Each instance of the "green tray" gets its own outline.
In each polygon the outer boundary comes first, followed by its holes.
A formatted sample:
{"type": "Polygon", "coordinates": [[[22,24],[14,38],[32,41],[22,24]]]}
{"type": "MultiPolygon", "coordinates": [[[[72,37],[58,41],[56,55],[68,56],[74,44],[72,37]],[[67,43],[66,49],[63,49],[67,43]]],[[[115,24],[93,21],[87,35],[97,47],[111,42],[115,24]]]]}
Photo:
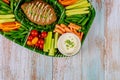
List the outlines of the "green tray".
{"type": "MultiPolygon", "coordinates": [[[[13,9],[14,7],[14,13],[17,17],[16,16],[16,20],[22,23],[23,27],[21,27],[18,31],[19,32],[17,35],[16,33],[17,31],[13,31],[15,34],[11,34],[10,32],[4,32],[0,31],[0,34],[7,38],[8,39],[28,49],[41,54],[44,55],[49,56],[48,53],[43,52],[43,51],[36,48],[31,47],[26,45],[27,37],[29,36],[30,32],[30,30],[35,29],[39,30],[40,31],[44,30],[47,31],[48,29],[47,30],[45,26],[45,28],[41,28],[41,26],[39,26],[33,23],[26,23],[30,21],[24,17],[27,17],[19,14],[20,13],[24,14],[23,13],[20,8],[19,8],[21,4],[25,1],[31,1],[29,0],[20,0],[14,3],[15,8],[14,6],[13,9]],[[14,38],[11,36],[16,34],[17,36],[18,34],[18,37],[16,38],[14,38]],[[22,35],[20,34],[24,34],[27,36],[20,37],[19,35],[22,35]],[[29,25],[26,27],[24,27],[25,24],[29,25]],[[17,15],[16,13],[17,11],[17,15]],[[39,27],[36,27],[37,26],[39,27]]],[[[57,0],[44,0],[53,6],[54,8],[58,8],[59,11],[55,11],[59,14],[58,20],[59,21],[57,21],[51,25],[47,25],[50,26],[52,26],[49,30],[51,30],[55,27],[52,27],[57,23],[66,23],[62,21],[64,20],[63,19],[65,18],[65,15],[62,14],[65,14],[65,10],[58,2],[57,4],[57,0]],[[56,4],[57,6],[57,7],[55,6],[56,4]]],[[[82,41],[82,46],[84,42],[89,30],[90,29],[92,24],[95,17],[95,8],[94,10],[93,5],[90,9],[91,13],[89,17],[89,19],[85,25],[84,28],[85,26],[85,31],[82,41]]],[[[67,57],[63,55],[62,55],[58,50],[57,53],[53,56],[51,57],[67,57]]]]}

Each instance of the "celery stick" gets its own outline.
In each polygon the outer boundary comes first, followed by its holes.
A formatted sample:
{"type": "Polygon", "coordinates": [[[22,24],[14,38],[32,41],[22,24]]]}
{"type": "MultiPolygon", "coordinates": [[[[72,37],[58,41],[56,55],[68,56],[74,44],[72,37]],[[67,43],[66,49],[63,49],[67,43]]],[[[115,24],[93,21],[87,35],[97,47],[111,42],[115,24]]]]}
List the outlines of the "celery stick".
{"type": "Polygon", "coordinates": [[[90,3],[86,3],[86,4],[79,6],[75,7],[71,9],[67,9],[67,10],[78,9],[84,8],[88,8],[92,5],[90,3]]]}
{"type": "Polygon", "coordinates": [[[10,22],[14,22],[16,20],[14,19],[0,19],[0,23],[10,22]]]}
{"type": "Polygon", "coordinates": [[[88,11],[80,11],[82,12],[78,12],[66,13],[67,17],[68,16],[79,14],[88,14],[90,12],[88,11]]]}
{"type": "Polygon", "coordinates": [[[44,52],[48,52],[48,50],[49,50],[51,46],[50,47],[52,38],[52,32],[48,32],[48,34],[46,38],[45,39],[44,47],[43,50],[44,52]]]}
{"type": "Polygon", "coordinates": [[[47,43],[47,39],[48,35],[45,39],[45,41],[43,49],[44,52],[48,52],[47,43]]]}
{"type": "Polygon", "coordinates": [[[66,13],[70,13],[78,11],[79,12],[88,10],[90,8],[80,8],[82,9],[78,9],[66,10],[66,13]]]}
{"type": "Polygon", "coordinates": [[[58,37],[59,35],[56,31],[55,36],[55,48],[57,48],[58,37]]]}
{"type": "Polygon", "coordinates": [[[81,6],[85,4],[88,4],[88,1],[82,1],[82,2],[75,4],[71,5],[66,7],[66,9],[70,9],[76,7],[81,6]]]}
{"type": "Polygon", "coordinates": [[[54,56],[55,52],[55,40],[53,38],[51,41],[51,47],[49,53],[50,56],[54,56]]]}
{"type": "Polygon", "coordinates": [[[91,4],[90,3],[86,3],[86,4],[79,6],[73,8],[85,8],[86,6],[86,8],[91,6],[91,4]]]}
{"type": "Polygon", "coordinates": [[[48,50],[49,50],[51,46],[52,36],[52,32],[48,32],[48,42],[47,40],[48,44],[48,50]]]}
{"type": "Polygon", "coordinates": [[[3,18],[5,19],[6,18],[10,19],[8,18],[12,18],[16,17],[12,14],[8,14],[6,15],[0,15],[0,19],[3,18]]]}

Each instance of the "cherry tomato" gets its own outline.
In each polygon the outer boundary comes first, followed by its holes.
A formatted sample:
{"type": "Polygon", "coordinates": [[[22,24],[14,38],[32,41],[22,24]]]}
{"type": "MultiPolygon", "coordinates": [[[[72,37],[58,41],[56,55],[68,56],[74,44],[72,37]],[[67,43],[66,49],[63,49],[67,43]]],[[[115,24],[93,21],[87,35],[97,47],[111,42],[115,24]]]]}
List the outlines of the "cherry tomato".
{"type": "Polygon", "coordinates": [[[43,38],[47,37],[47,32],[43,31],[45,32],[41,32],[41,35],[43,38]]]}
{"type": "Polygon", "coordinates": [[[27,41],[27,45],[32,46],[33,45],[31,41],[27,41]]]}
{"type": "Polygon", "coordinates": [[[40,34],[39,33],[38,37],[43,39],[42,35],[40,34]]]}
{"type": "Polygon", "coordinates": [[[37,43],[40,45],[41,43],[43,45],[44,44],[44,40],[43,39],[39,39],[37,43]]]}
{"type": "Polygon", "coordinates": [[[41,43],[39,47],[41,49],[43,49],[43,45],[41,43]]]}
{"type": "Polygon", "coordinates": [[[36,42],[35,47],[39,47],[39,44],[37,43],[36,42]]]}
{"type": "Polygon", "coordinates": [[[30,35],[29,37],[28,35],[28,40],[31,41],[32,41],[34,37],[30,35]]]}
{"type": "Polygon", "coordinates": [[[34,37],[38,36],[38,31],[36,30],[31,30],[31,33],[30,34],[34,37]]]}
{"type": "Polygon", "coordinates": [[[32,43],[33,44],[35,45],[38,41],[38,37],[34,37],[36,38],[33,38],[32,43]]]}

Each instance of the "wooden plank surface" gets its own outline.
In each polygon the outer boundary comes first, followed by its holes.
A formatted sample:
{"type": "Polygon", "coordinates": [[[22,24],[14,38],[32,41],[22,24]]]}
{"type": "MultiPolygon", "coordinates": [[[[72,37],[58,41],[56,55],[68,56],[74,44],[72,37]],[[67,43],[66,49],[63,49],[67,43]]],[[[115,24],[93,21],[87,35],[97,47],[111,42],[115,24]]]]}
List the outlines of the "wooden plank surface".
{"type": "Polygon", "coordinates": [[[16,44],[15,44],[12,42],[6,39],[1,36],[0,37],[0,44],[1,42],[0,47],[0,80],[52,80],[52,58],[37,54],[21,47],[16,44]]]}
{"type": "Polygon", "coordinates": [[[119,23],[120,19],[120,15],[119,17],[120,11],[120,0],[106,0],[106,13],[105,22],[106,20],[105,29],[105,37],[106,41],[105,48],[106,52],[105,61],[106,66],[105,67],[106,71],[105,69],[105,77],[106,75],[105,79],[108,80],[120,80],[120,21],[119,23]]]}
{"type": "Polygon", "coordinates": [[[80,53],[72,57],[66,58],[53,58],[44,56],[33,52],[23,48],[12,42],[6,39],[0,35],[0,80],[120,80],[120,53],[120,15],[119,17],[120,11],[120,1],[118,0],[91,0],[91,2],[94,6],[96,10],[96,17],[87,37],[81,50],[80,53]]]}

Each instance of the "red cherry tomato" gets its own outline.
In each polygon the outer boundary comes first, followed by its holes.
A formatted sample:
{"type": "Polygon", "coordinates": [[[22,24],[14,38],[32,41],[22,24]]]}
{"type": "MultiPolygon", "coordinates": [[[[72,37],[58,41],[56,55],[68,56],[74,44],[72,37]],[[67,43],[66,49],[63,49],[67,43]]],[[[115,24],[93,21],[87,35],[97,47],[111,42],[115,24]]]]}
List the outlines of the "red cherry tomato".
{"type": "Polygon", "coordinates": [[[47,32],[43,31],[45,32],[41,32],[41,35],[43,38],[47,37],[47,32]]]}
{"type": "Polygon", "coordinates": [[[29,37],[28,35],[28,40],[31,41],[32,41],[34,37],[30,35],[29,37]]]}
{"type": "Polygon", "coordinates": [[[36,30],[31,30],[31,33],[30,34],[35,37],[38,36],[38,31],[36,30]]]}
{"type": "Polygon", "coordinates": [[[42,35],[40,34],[39,33],[38,37],[43,39],[42,35]]]}
{"type": "Polygon", "coordinates": [[[39,47],[39,44],[37,43],[36,42],[35,47],[39,47]]]}
{"type": "Polygon", "coordinates": [[[44,40],[43,39],[39,39],[37,43],[40,45],[41,43],[43,45],[44,44],[44,40]]]}
{"type": "Polygon", "coordinates": [[[39,47],[41,49],[43,49],[43,45],[41,43],[39,47]]]}

